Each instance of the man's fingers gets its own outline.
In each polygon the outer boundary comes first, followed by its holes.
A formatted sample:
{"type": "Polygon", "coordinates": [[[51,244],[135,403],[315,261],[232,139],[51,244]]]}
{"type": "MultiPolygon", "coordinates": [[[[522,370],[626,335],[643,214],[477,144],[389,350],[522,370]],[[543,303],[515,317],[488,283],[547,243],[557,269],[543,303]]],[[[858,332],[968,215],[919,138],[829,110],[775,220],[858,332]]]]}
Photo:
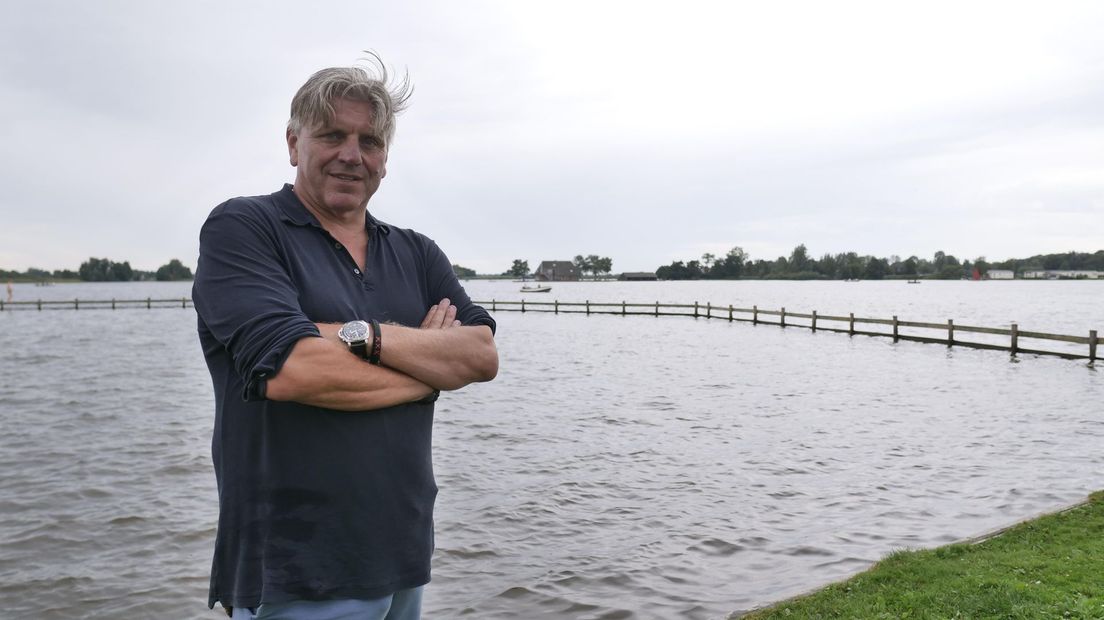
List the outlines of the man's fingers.
{"type": "Polygon", "coordinates": [[[452,326],[457,311],[456,307],[451,305],[449,299],[445,298],[430,308],[421,325],[422,329],[442,329],[452,326]]]}
{"type": "Polygon", "coordinates": [[[436,315],[438,312],[438,307],[439,306],[435,305],[430,307],[430,308],[423,320],[420,327],[423,329],[429,329],[433,327],[433,324],[436,319],[436,315]]]}

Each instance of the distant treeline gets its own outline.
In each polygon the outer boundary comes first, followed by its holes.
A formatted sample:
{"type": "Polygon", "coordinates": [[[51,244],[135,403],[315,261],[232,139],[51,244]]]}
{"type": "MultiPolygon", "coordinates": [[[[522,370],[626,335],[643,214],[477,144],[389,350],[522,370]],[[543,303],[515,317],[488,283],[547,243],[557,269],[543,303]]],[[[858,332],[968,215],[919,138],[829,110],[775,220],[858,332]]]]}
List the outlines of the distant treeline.
{"type": "Polygon", "coordinates": [[[1019,277],[1024,271],[1049,269],[1062,270],[1104,270],[1104,249],[1093,253],[1072,252],[1059,254],[1036,255],[1029,258],[990,262],[983,257],[962,260],[938,250],[930,260],[913,256],[903,259],[897,256],[882,258],[871,256],[861,256],[854,252],[824,255],[818,259],[810,257],[805,245],[801,244],[794,248],[789,257],[779,257],[772,261],[751,259],[741,247],[735,247],[721,258],[706,252],[700,260],[676,261],[656,269],[657,278],[667,280],[759,278],[764,279],[874,279],[899,278],[958,279],[971,276],[975,268],[982,276],[990,269],[1012,270],[1019,277]]]}
{"type": "Polygon", "coordinates": [[[49,271],[32,267],[23,272],[0,270],[0,279],[20,281],[33,281],[37,282],[59,280],[75,280],[96,282],[113,281],[162,281],[191,280],[193,276],[191,270],[176,258],[154,271],[146,271],[134,269],[130,266],[129,261],[115,262],[105,258],[93,258],[82,263],[77,271],[67,270],[59,270],[49,271]]]}

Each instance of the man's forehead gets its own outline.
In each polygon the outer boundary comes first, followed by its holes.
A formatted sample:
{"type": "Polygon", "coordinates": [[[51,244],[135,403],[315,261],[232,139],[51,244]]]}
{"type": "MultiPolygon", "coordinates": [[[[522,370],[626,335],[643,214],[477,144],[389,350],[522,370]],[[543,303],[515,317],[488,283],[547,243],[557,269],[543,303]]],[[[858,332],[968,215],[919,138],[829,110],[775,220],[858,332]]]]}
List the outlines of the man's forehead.
{"type": "Polygon", "coordinates": [[[330,110],[321,110],[318,118],[310,119],[308,124],[314,129],[333,127],[351,122],[359,122],[364,121],[375,130],[376,126],[374,108],[370,103],[341,97],[333,102],[330,110]]]}

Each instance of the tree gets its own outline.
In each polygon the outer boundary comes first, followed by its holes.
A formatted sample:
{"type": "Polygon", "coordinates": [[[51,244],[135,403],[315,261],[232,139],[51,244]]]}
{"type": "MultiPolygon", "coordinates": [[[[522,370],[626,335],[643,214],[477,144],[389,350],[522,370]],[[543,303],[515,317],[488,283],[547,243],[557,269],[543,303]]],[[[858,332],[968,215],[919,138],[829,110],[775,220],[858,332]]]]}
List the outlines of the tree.
{"type": "Polygon", "coordinates": [[[684,280],[699,279],[703,276],[699,261],[693,260],[685,264],[681,261],[676,261],[667,266],[660,267],[657,271],[657,278],[664,280],[684,280]]]}
{"type": "Polygon", "coordinates": [[[854,252],[848,252],[844,254],[837,255],[836,261],[838,265],[838,273],[836,277],[846,279],[859,279],[863,276],[866,266],[866,261],[854,252]]]}
{"type": "Polygon", "coordinates": [[[582,275],[592,270],[592,264],[588,262],[588,258],[581,255],[576,255],[572,262],[581,275],[582,275]]]}
{"type": "Polygon", "coordinates": [[[595,258],[591,266],[595,273],[595,275],[600,274],[609,274],[612,270],[612,259],[608,257],[595,258]]]}
{"type": "Polygon", "coordinates": [[[711,269],[712,265],[716,262],[716,255],[707,252],[702,254],[701,261],[705,266],[707,272],[711,269]]]}
{"type": "Polygon", "coordinates": [[[873,279],[878,280],[883,279],[885,275],[889,272],[889,265],[887,259],[875,258],[870,258],[866,264],[864,271],[864,277],[868,279],[873,279]]]}
{"type": "Polygon", "coordinates": [[[713,267],[708,270],[708,277],[719,279],[736,279],[742,276],[747,255],[745,251],[737,246],[731,249],[722,259],[714,261],[713,267]]]}
{"type": "Polygon", "coordinates": [[[524,277],[530,274],[530,269],[527,260],[515,259],[512,266],[507,274],[517,277],[524,277]]]}
{"type": "Polygon", "coordinates": [[[174,258],[169,263],[158,268],[156,272],[156,280],[163,281],[192,280],[193,275],[190,269],[182,264],[179,260],[174,258]]]}
{"type": "Polygon", "coordinates": [[[963,275],[963,269],[957,262],[954,265],[946,264],[937,272],[936,277],[939,279],[950,280],[961,279],[963,275]]]}
{"type": "Polygon", "coordinates": [[[809,266],[809,260],[806,246],[804,244],[800,244],[794,248],[789,259],[789,267],[792,272],[800,272],[808,270],[809,266]]]}
{"type": "Polygon", "coordinates": [[[455,274],[458,278],[463,279],[473,278],[477,275],[475,270],[461,266],[457,264],[453,264],[452,267],[455,274]]]}
{"type": "Polygon", "coordinates": [[[594,254],[592,254],[587,256],[585,260],[588,267],[591,272],[592,276],[596,276],[599,270],[598,262],[602,260],[600,257],[594,254]]]}

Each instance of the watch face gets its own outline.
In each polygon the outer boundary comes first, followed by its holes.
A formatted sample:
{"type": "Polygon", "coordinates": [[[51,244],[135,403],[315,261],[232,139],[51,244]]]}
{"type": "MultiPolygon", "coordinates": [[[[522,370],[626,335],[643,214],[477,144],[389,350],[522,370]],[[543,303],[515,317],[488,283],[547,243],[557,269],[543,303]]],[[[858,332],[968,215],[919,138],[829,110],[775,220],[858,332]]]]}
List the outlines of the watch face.
{"type": "Polygon", "coordinates": [[[369,324],[363,321],[353,321],[344,324],[339,332],[339,337],[347,343],[366,341],[370,328],[369,324]]]}

